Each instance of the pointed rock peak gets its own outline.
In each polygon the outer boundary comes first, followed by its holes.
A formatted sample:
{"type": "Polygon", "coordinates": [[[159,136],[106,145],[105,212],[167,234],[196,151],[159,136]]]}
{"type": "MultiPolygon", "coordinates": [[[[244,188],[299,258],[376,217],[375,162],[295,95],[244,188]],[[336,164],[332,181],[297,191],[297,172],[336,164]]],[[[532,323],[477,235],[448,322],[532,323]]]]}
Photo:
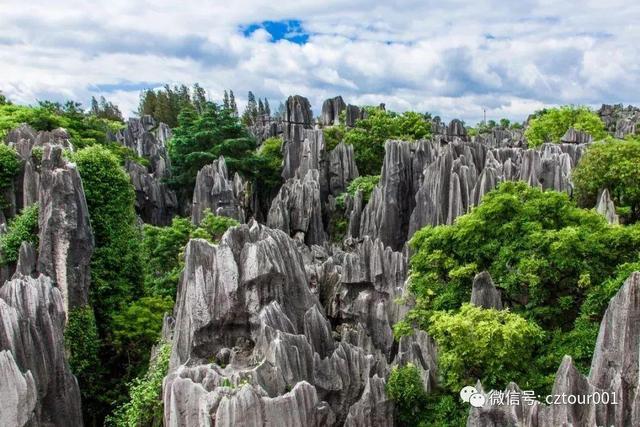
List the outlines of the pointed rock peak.
{"type": "Polygon", "coordinates": [[[490,275],[486,270],[474,276],[471,299],[471,304],[484,308],[502,310],[502,304],[500,292],[496,288],[490,275]]]}
{"type": "Polygon", "coordinates": [[[19,251],[19,255],[15,273],[14,274],[13,279],[21,276],[29,276],[33,275],[36,271],[36,253],[32,245],[28,242],[22,242],[19,251]]]}
{"type": "Polygon", "coordinates": [[[619,224],[619,217],[616,213],[616,211],[614,203],[610,196],[609,190],[604,189],[600,196],[596,207],[596,211],[605,217],[605,218],[609,224],[619,224]]]}

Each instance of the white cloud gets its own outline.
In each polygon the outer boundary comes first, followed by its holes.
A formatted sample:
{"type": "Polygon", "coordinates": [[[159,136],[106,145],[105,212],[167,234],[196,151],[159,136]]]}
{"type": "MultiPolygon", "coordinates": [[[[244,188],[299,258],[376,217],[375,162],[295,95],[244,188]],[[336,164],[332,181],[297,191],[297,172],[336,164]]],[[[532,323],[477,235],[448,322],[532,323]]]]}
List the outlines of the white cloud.
{"type": "Polygon", "coordinates": [[[630,1],[569,1],[533,0],[506,3],[498,0],[440,2],[412,0],[403,2],[339,1],[303,1],[274,5],[272,0],[243,0],[234,2],[113,0],[107,3],[75,0],[60,0],[54,9],[44,0],[0,3],[0,89],[17,102],[28,103],[47,98],[73,98],[87,103],[91,95],[103,95],[119,104],[125,113],[135,110],[139,91],[123,84],[199,82],[218,99],[225,88],[233,88],[240,101],[249,89],[259,96],[267,96],[273,105],[294,92],[309,97],[317,115],[323,99],[341,93],[348,102],[374,104],[385,102],[390,109],[428,111],[448,119],[459,117],[469,122],[477,122],[485,108],[490,118],[508,117],[521,120],[534,110],[547,105],[611,102],[640,103],[640,54],[639,3],[630,1]],[[311,36],[304,46],[281,40],[272,44],[270,34],[260,28],[246,38],[238,28],[254,22],[297,19],[311,36]]]}

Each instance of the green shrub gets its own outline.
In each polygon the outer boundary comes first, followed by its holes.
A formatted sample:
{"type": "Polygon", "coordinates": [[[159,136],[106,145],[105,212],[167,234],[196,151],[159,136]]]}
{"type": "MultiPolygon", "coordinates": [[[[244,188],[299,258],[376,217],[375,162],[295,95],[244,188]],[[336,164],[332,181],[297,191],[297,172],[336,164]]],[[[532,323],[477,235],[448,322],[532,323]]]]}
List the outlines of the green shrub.
{"type": "Polygon", "coordinates": [[[416,426],[424,416],[424,412],[427,405],[427,397],[419,371],[415,365],[410,363],[404,366],[395,366],[391,372],[386,385],[386,390],[387,396],[394,402],[396,419],[399,426],[416,426]]]}
{"type": "Polygon", "coordinates": [[[343,125],[334,125],[323,129],[323,134],[325,142],[325,147],[327,151],[333,150],[339,143],[343,141],[346,129],[343,125]]]}
{"type": "Polygon", "coordinates": [[[98,333],[95,317],[93,311],[89,305],[84,307],[77,307],[71,310],[68,315],[68,319],[64,334],[65,348],[71,370],[78,380],[82,397],[84,403],[90,402],[94,395],[101,392],[100,383],[101,376],[104,375],[99,358],[99,354],[101,343],[98,333]]]}
{"type": "Polygon", "coordinates": [[[343,138],[345,143],[353,145],[356,164],[361,175],[374,175],[380,173],[384,157],[384,143],[390,139],[415,140],[430,137],[430,124],[423,115],[413,112],[407,112],[399,114],[372,107],[366,107],[367,118],[357,121],[354,127],[346,130],[343,138]]]}
{"type": "Polygon", "coordinates": [[[442,381],[442,386],[452,392],[458,391],[463,387],[481,380],[484,387],[502,389],[512,380],[521,378],[527,371],[533,359],[534,351],[540,344],[544,335],[542,329],[534,323],[529,322],[520,316],[507,310],[485,309],[464,303],[457,313],[438,311],[431,316],[428,332],[438,345],[438,366],[442,381]]]}
{"type": "Polygon", "coordinates": [[[137,427],[147,425],[160,425],[163,418],[162,389],[163,380],[168,372],[169,362],[171,351],[171,344],[168,342],[163,342],[159,344],[156,358],[151,365],[145,375],[135,379],[130,383],[128,392],[129,398],[127,402],[116,408],[112,415],[107,418],[105,425],[121,427],[137,427]]]}
{"type": "Polygon", "coordinates": [[[411,262],[410,287],[417,296],[417,308],[413,313],[418,321],[429,321],[429,310],[455,310],[470,299],[472,276],[487,269],[501,289],[503,300],[514,309],[549,330],[559,327],[565,331],[571,328],[586,294],[611,276],[622,263],[635,261],[640,247],[640,227],[611,226],[597,213],[578,208],[571,202],[566,194],[532,188],[521,182],[505,182],[484,197],[481,204],[449,226],[426,227],[415,234],[411,242],[414,252],[411,262]]]}
{"type": "Polygon", "coordinates": [[[198,228],[193,231],[190,238],[202,238],[208,240],[213,243],[217,243],[222,236],[227,230],[228,228],[239,225],[238,221],[229,217],[215,215],[208,209],[206,209],[204,218],[202,219],[198,228]]]}
{"type": "Polygon", "coordinates": [[[18,260],[20,246],[24,240],[30,243],[37,248],[38,244],[38,205],[34,204],[23,209],[21,213],[8,222],[7,234],[0,234],[0,265],[6,265],[14,263],[18,260]]]}
{"type": "Polygon", "coordinates": [[[343,210],[345,207],[345,199],[346,193],[354,197],[358,190],[363,192],[363,201],[365,204],[369,201],[372,191],[379,182],[380,178],[380,175],[371,175],[369,176],[360,176],[354,179],[348,186],[345,192],[339,195],[336,200],[337,206],[343,210]]]}
{"type": "Polygon", "coordinates": [[[128,306],[113,316],[113,341],[118,352],[126,354],[130,364],[140,366],[145,366],[151,347],[158,341],[165,313],[171,312],[173,307],[173,300],[169,297],[147,296],[133,302],[128,306]]]}
{"type": "Polygon", "coordinates": [[[15,149],[4,144],[5,143],[0,142],[0,192],[6,188],[10,187],[15,177],[21,169],[22,163],[15,149]]]}
{"type": "Polygon", "coordinates": [[[584,207],[591,208],[596,205],[598,196],[601,190],[608,189],[616,207],[620,208],[621,213],[627,212],[625,222],[634,222],[640,220],[640,140],[617,140],[611,139],[606,141],[593,144],[589,147],[572,174],[575,187],[576,196],[579,204],[584,207]]]}
{"type": "Polygon", "coordinates": [[[546,142],[560,142],[560,139],[570,127],[590,133],[594,140],[603,139],[606,135],[604,124],[598,115],[587,107],[565,106],[561,107],[546,109],[539,112],[530,120],[529,125],[524,134],[527,140],[529,147],[536,147],[541,145],[546,142]]]}

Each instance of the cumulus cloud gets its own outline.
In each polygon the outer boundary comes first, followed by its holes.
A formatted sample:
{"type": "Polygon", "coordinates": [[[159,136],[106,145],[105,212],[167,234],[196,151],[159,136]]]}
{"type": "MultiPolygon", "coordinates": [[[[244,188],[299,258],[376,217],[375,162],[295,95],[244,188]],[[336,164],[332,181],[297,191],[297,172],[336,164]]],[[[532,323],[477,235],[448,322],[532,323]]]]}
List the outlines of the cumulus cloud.
{"type": "Polygon", "coordinates": [[[135,111],[140,89],[165,83],[200,83],[218,100],[224,89],[232,88],[240,100],[249,90],[275,104],[294,92],[309,97],[317,114],[323,99],[340,93],[350,103],[369,104],[385,103],[390,109],[428,111],[448,119],[459,117],[474,124],[486,109],[489,118],[507,117],[520,120],[539,107],[561,104],[640,103],[640,44],[640,3],[629,1],[575,1],[527,0],[519,2],[459,0],[444,2],[410,0],[401,2],[364,1],[303,1],[274,4],[272,0],[242,0],[233,2],[113,0],[109,2],[60,0],[54,8],[45,0],[0,3],[0,90],[16,102],[32,103],[39,99],[74,99],[86,103],[92,95],[102,95],[119,104],[126,115],[135,111]]]}

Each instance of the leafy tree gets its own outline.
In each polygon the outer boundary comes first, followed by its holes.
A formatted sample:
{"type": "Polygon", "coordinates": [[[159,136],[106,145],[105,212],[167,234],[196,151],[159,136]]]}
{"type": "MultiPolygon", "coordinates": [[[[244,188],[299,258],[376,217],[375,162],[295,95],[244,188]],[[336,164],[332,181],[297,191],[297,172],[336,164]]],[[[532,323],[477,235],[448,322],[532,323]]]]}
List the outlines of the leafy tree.
{"type": "Polygon", "coordinates": [[[353,145],[355,153],[355,159],[359,172],[364,175],[374,175],[380,172],[384,157],[384,144],[389,139],[415,140],[428,137],[430,133],[430,122],[426,121],[423,115],[413,112],[407,112],[400,114],[373,107],[367,107],[367,118],[357,121],[354,128],[346,130],[344,134],[344,142],[353,145]]]}
{"type": "MultiPolygon", "coordinates": [[[[610,276],[620,264],[634,260],[640,246],[640,228],[611,226],[597,213],[580,209],[571,202],[566,194],[532,188],[521,182],[505,182],[484,197],[482,203],[470,213],[461,217],[451,226],[426,227],[415,234],[411,243],[415,253],[411,261],[411,287],[418,297],[420,307],[427,309],[455,309],[470,298],[470,283],[476,273],[487,269],[502,291],[503,300],[515,310],[523,311],[540,325],[551,328],[560,327],[565,330],[570,327],[587,292],[610,276]]],[[[428,320],[428,314],[417,316],[428,320]]]]}
{"type": "Polygon", "coordinates": [[[223,155],[231,173],[236,171],[240,172],[246,177],[253,177],[264,162],[255,154],[256,142],[249,135],[238,119],[228,111],[211,102],[207,102],[203,113],[199,115],[193,108],[185,107],[180,115],[179,126],[175,128],[173,137],[168,144],[173,176],[170,182],[174,188],[184,195],[190,196],[194,186],[197,173],[202,167],[223,155]]]}
{"type": "Polygon", "coordinates": [[[72,160],[76,163],[82,179],[96,245],[91,262],[91,276],[90,299],[95,315],[98,332],[101,342],[99,358],[101,362],[95,366],[96,372],[87,375],[100,375],[91,396],[87,396],[83,405],[87,422],[100,423],[114,401],[122,399],[125,393],[125,384],[141,367],[128,359],[128,355],[116,346],[113,335],[115,318],[126,309],[131,302],[143,295],[143,269],[141,261],[140,233],[137,227],[134,206],[135,195],[128,176],[121,166],[117,157],[105,148],[97,145],[83,149],[72,155],[72,160]]]}
{"type": "Polygon", "coordinates": [[[544,333],[539,326],[508,310],[485,309],[464,303],[458,312],[452,313],[444,311],[437,311],[431,317],[428,332],[438,344],[438,365],[443,387],[452,392],[458,391],[466,385],[473,384],[479,379],[484,387],[501,389],[515,378],[523,378],[533,361],[535,351],[541,343],[544,333]]]}
{"type": "Polygon", "coordinates": [[[265,98],[264,101],[264,114],[265,114],[270,117],[271,116],[271,112],[269,102],[267,98],[265,98]]]}
{"type": "Polygon", "coordinates": [[[113,338],[114,344],[119,353],[125,354],[130,364],[140,367],[145,366],[151,347],[158,341],[164,316],[173,309],[173,299],[169,297],[147,296],[134,301],[128,306],[114,315],[113,320],[113,338]]]}
{"type": "Polygon", "coordinates": [[[620,140],[610,139],[606,141],[593,144],[589,147],[573,173],[576,195],[579,204],[590,209],[596,205],[599,193],[607,188],[616,206],[623,213],[627,223],[640,220],[640,139],[620,140]]]}
{"type": "Polygon", "coordinates": [[[603,139],[606,135],[604,124],[598,115],[586,107],[566,106],[561,107],[546,109],[536,113],[530,121],[528,126],[524,134],[530,147],[536,147],[541,145],[546,142],[559,142],[561,138],[570,127],[590,133],[594,140],[603,139]]]}
{"type": "Polygon", "coordinates": [[[118,121],[122,122],[124,120],[122,115],[117,105],[107,101],[102,95],[100,98],[100,102],[98,102],[96,98],[92,96],[91,103],[90,114],[91,114],[97,117],[113,121],[118,121]]]}
{"type": "Polygon", "coordinates": [[[238,110],[234,94],[232,90],[230,90],[229,95],[229,105],[231,112],[234,117],[238,117],[238,110]]]}
{"type": "Polygon", "coordinates": [[[168,374],[169,363],[171,351],[171,343],[167,342],[161,342],[158,347],[157,356],[145,374],[135,379],[130,383],[128,392],[129,400],[117,408],[112,415],[107,418],[106,425],[111,426],[117,426],[136,427],[146,425],[160,425],[163,418],[163,409],[161,396],[163,379],[168,374]]]}
{"type": "Polygon", "coordinates": [[[0,105],[11,105],[11,101],[0,91],[0,105]]]}
{"type": "Polygon", "coordinates": [[[258,105],[253,92],[249,91],[248,94],[248,98],[247,105],[243,113],[242,118],[242,123],[249,126],[256,122],[259,112],[258,105]]]}
{"type": "Polygon", "coordinates": [[[404,366],[395,366],[391,372],[385,388],[387,395],[394,403],[396,412],[395,414],[399,426],[417,426],[423,417],[427,404],[427,397],[419,371],[415,365],[410,363],[404,366]]]}
{"type": "Polygon", "coordinates": [[[362,191],[363,195],[363,200],[365,203],[369,201],[371,193],[380,180],[380,175],[371,175],[369,176],[360,176],[351,181],[348,186],[345,192],[338,196],[337,201],[338,206],[344,206],[344,198],[346,194],[353,196],[359,191],[362,191]]]}
{"type": "Polygon", "coordinates": [[[7,232],[0,235],[0,266],[11,264],[17,262],[21,243],[25,241],[30,243],[37,247],[38,243],[38,204],[34,204],[23,209],[21,213],[8,222],[7,232]]]}
{"type": "MultiPolygon", "coordinates": [[[[12,185],[14,179],[22,167],[22,163],[15,149],[3,143],[0,143],[0,194],[12,185]]],[[[5,202],[3,198],[0,201],[0,208],[2,208],[2,204],[5,202]]]]}

